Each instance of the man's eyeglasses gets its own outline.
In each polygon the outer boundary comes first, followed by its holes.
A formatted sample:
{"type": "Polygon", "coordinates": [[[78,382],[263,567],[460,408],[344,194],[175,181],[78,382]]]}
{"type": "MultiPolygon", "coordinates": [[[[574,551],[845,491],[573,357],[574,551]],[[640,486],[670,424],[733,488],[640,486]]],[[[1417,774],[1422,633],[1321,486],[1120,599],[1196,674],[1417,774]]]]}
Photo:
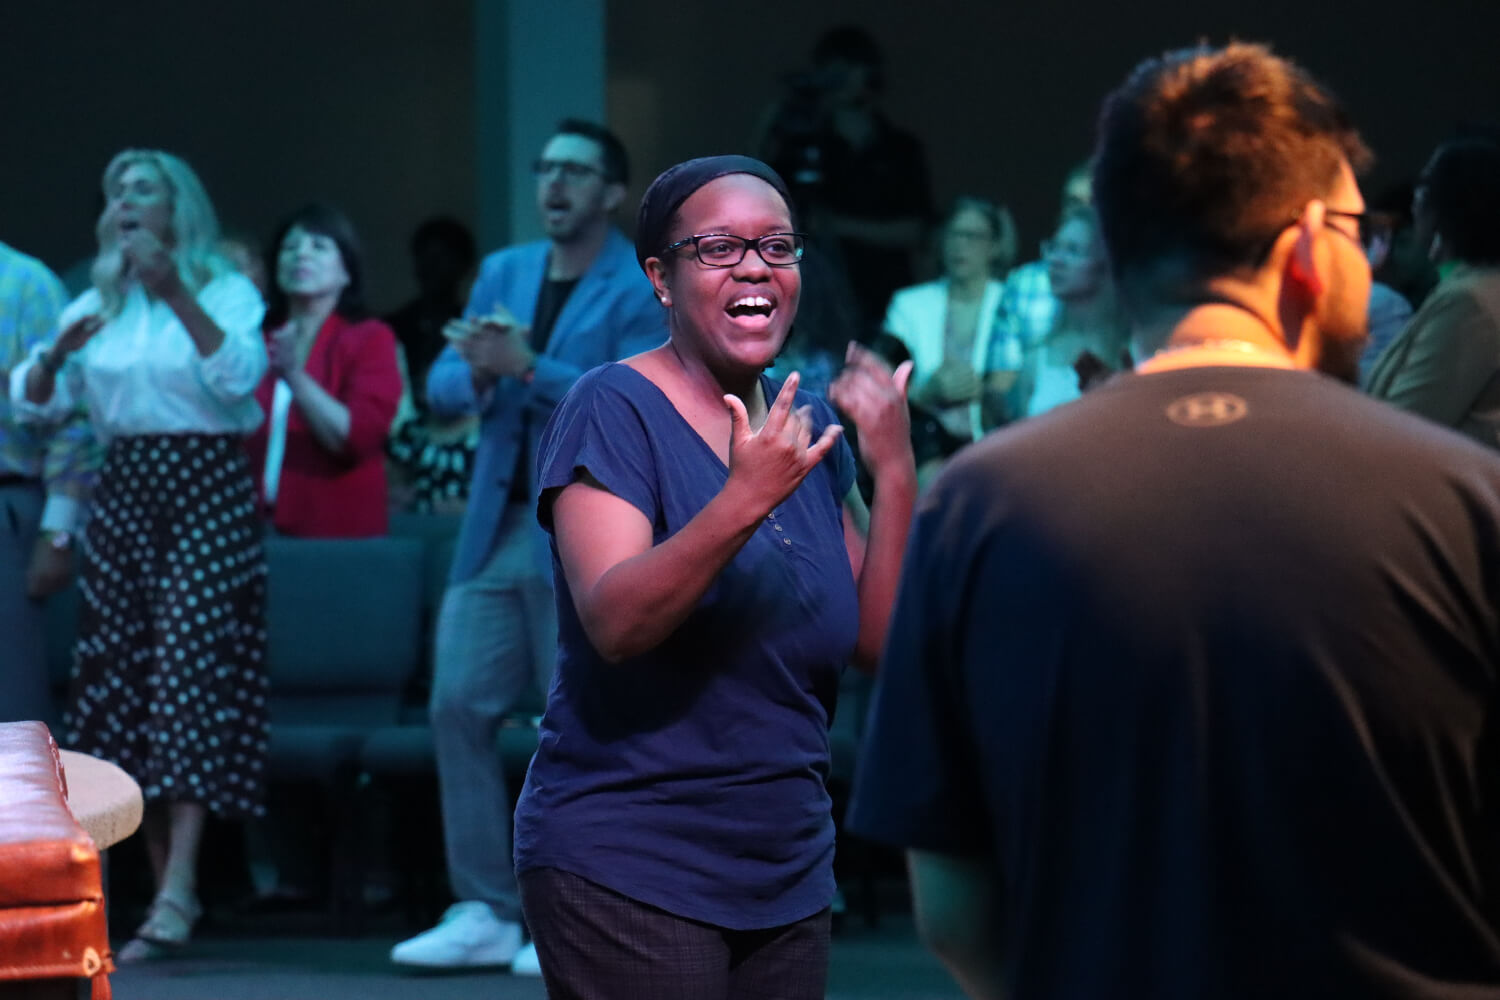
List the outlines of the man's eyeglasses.
{"type": "Polygon", "coordinates": [[[539,159],[532,164],[532,172],[538,179],[547,178],[559,172],[564,180],[571,182],[580,182],[596,175],[602,175],[603,171],[598,167],[574,161],[539,159]]]}
{"type": "Polygon", "coordinates": [[[727,234],[707,234],[688,237],[665,248],[665,253],[670,253],[692,245],[700,262],[711,267],[732,267],[742,262],[749,250],[754,249],[768,266],[785,267],[796,265],[804,255],[805,235],[800,233],[776,233],[753,239],[727,234]]]}
{"type": "Polygon", "coordinates": [[[1059,258],[1080,261],[1087,261],[1093,258],[1092,248],[1061,242],[1050,238],[1042,239],[1040,246],[1042,259],[1048,259],[1059,258]]]}
{"type": "MultiPolygon", "coordinates": [[[[1349,219],[1355,222],[1356,228],[1355,238],[1362,248],[1368,249],[1376,244],[1390,239],[1394,227],[1389,217],[1377,213],[1365,212],[1354,213],[1325,207],[1325,216],[1349,219]]],[[[1345,236],[1350,235],[1339,229],[1345,236]]]]}

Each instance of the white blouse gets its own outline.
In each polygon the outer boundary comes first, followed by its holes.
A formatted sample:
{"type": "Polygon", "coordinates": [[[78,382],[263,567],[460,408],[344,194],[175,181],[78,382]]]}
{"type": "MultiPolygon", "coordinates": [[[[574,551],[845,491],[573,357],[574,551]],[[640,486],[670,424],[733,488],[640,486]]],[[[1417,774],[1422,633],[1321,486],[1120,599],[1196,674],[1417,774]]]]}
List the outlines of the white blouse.
{"type": "MultiPolygon", "coordinates": [[[[256,286],[238,272],[212,279],[195,298],[226,336],[220,348],[208,357],[201,356],[191,336],[167,303],[149,297],[137,282],[129,287],[120,313],[65,361],[51,399],[40,405],[25,401],[25,377],[48,345],[39,345],[27,360],[10,372],[10,394],[17,416],[24,421],[48,421],[65,415],[78,397],[86,401],[94,431],[103,438],[148,433],[248,433],[258,426],[263,416],[253,393],[267,370],[268,362],[261,330],[264,306],[256,286]]],[[[100,295],[92,288],[67,306],[57,322],[59,331],[79,317],[100,311],[100,295]]]]}

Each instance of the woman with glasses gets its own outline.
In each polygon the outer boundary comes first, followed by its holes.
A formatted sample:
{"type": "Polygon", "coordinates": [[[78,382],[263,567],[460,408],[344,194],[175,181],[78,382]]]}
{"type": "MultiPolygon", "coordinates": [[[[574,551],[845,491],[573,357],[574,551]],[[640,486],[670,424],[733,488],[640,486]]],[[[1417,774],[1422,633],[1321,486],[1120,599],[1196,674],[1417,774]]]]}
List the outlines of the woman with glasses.
{"type": "Polygon", "coordinates": [[[962,196],[956,201],[941,230],[942,279],[898,290],[891,300],[884,322],[884,330],[901,341],[914,361],[913,402],[936,416],[947,433],[960,443],[975,440],[996,421],[997,415],[984,413],[981,404],[987,387],[1000,393],[1007,389],[1014,372],[998,373],[1005,380],[997,385],[987,370],[993,327],[1004,283],[996,277],[1008,269],[1015,256],[1015,228],[1007,210],[983,199],[962,196]]]}
{"type": "Polygon", "coordinates": [[[1083,390],[1124,363],[1130,329],[1120,308],[1109,271],[1097,219],[1091,207],[1076,206],[1066,210],[1054,235],[1041,245],[1052,294],[1058,302],[1048,329],[1040,338],[1022,338],[1029,344],[1017,385],[1017,411],[1032,417],[1080,396],[1083,390]]]}
{"type": "Polygon", "coordinates": [[[670,316],[668,343],[585,375],[558,407],[541,441],[539,521],[552,533],[559,611],[559,658],[539,741],[516,814],[516,861],[524,908],[551,996],[822,997],[826,980],[834,834],[826,781],[830,765],[828,727],[844,663],[871,664],[882,643],[916,490],[904,396],[909,364],[892,373],[870,353],[854,347],[828,395],[855,427],[877,490],[868,510],[854,489],[853,455],[827,402],[800,391],[796,372],[779,385],[764,374],[782,346],[798,308],[802,247],[781,177],[757,159],[725,155],[689,161],[665,171],[646,192],[639,214],[636,254],[670,316]]]}

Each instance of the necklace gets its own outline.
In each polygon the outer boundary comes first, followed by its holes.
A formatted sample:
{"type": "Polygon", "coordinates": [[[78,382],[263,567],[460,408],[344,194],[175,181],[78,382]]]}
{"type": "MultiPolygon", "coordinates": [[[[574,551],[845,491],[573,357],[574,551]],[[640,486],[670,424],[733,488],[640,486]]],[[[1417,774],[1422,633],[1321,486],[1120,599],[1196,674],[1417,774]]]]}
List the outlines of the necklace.
{"type": "Polygon", "coordinates": [[[1250,341],[1235,339],[1206,339],[1186,342],[1161,348],[1151,356],[1156,357],[1191,350],[1231,351],[1249,354],[1262,354],[1277,355],[1275,351],[1250,341]]]}
{"type": "Polygon", "coordinates": [[[1160,367],[1166,367],[1170,364],[1156,365],[1157,360],[1191,351],[1199,351],[1207,353],[1236,353],[1261,357],[1279,367],[1291,367],[1291,359],[1283,352],[1250,341],[1239,339],[1200,339],[1164,347],[1158,350],[1136,368],[1136,372],[1148,372],[1160,367]]]}

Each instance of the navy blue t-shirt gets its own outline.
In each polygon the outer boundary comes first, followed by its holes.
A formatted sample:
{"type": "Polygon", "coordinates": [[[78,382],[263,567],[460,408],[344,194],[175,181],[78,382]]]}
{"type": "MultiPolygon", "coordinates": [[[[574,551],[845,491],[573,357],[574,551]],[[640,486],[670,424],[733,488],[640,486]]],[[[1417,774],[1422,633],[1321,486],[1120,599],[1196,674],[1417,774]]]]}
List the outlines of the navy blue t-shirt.
{"type": "Polygon", "coordinates": [[[1207,367],[1119,377],[1081,399],[992,435],[955,458],[919,503],[846,824],[871,839],[953,856],[987,856],[998,867],[1000,911],[993,942],[1013,1000],[1304,1000],[1500,996],[1500,458],[1475,443],[1310,373],[1258,367],[1207,367]]]}
{"type": "MultiPolygon", "coordinates": [[[[830,755],[828,733],[841,668],[853,649],[858,627],[857,595],[843,536],[842,501],[853,483],[853,454],[842,440],[791,496],[759,527],[670,639],[648,653],[615,665],[603,662],[583,631],[553,546],[559,625],[558,662],[534,758],[516,812],[516,869],[556,867],[673,914],[734,929],[773,927],[810,916],[831,902],[834,833],[826,784],[830,755]]],[[[723,489],[729,470],[659,389],[627,364],[608,364],[583,376],[556,409],[540,441],[540,521],[551,532],[551,499],[585,470],[610,492],[637,507],[651,520],[655,544],[675,534],[723,489]]],[[[814,438],[835,418],[826,401],[799,391],[796,402],[813,406],[814,438]]],[[[768,400],[780,385],[763,377],[768,400]]]]}

